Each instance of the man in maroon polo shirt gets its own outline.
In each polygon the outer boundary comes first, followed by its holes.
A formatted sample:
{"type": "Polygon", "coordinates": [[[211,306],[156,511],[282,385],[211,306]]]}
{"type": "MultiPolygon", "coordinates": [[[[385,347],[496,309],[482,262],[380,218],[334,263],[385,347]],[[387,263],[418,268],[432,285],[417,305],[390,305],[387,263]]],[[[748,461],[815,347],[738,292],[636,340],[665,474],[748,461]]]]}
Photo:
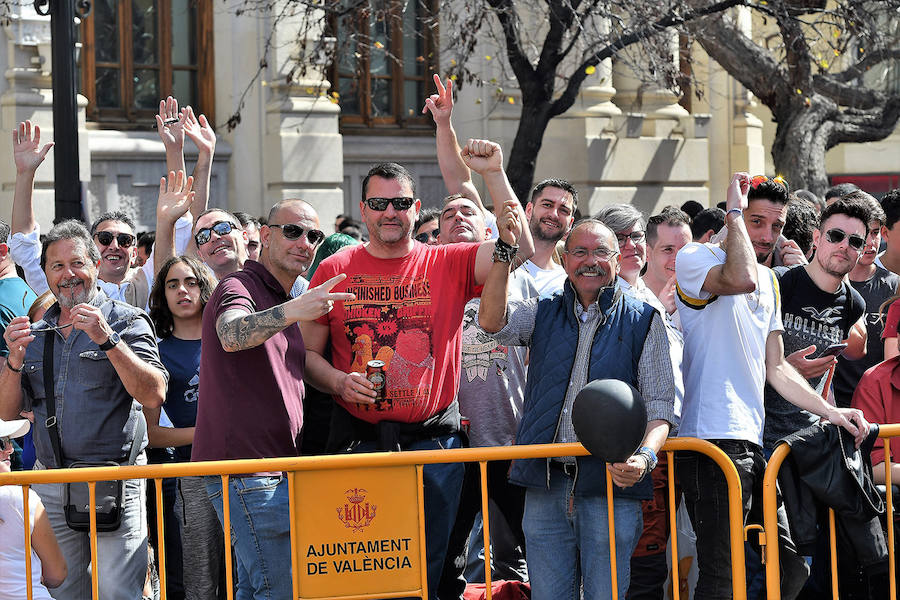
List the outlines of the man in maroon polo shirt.
{"type": "MultiPolygon", "coordinates": [[[[300,329],[290,325],[318,318],[332,309],[335,302],[354,299],[354,294],[328,291],[346,276],[340,275],[292,300],[288,294],[295,280],[309,265],[324,235],[319,229],[319,219],[312,206],[300,200],[286,200],[274,205],[260,234],[262,247],[259,262],[248,260],[242,269],[223,278],[204,309],[198,409],[192,453],[193,461],[296,456],[299,452],[299,435],[303,422],[304,370],[306,354],[300,329]]],[[[287,482],[282,473],[261,472],[231,477],[229,486],[232,538],[241,573],[238,584],[240,598],[287,598],[291,596],[290,547],[287,482]]],[[[224,520],[221,478],[209,477],[206,481],[207,491],[220,519],[224,520]]]]}

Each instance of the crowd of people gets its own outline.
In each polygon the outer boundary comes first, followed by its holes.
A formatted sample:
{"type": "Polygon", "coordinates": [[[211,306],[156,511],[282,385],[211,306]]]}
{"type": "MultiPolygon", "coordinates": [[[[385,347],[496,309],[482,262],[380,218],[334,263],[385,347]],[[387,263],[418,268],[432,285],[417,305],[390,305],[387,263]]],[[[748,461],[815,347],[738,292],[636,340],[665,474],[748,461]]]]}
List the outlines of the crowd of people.
{"type": "MultiPolygon", "coordinates": [[[[501,146],[473,138],[460,146],[452,124],[453,88],[435,76],[437,92],[424,101],[436,125],[437,155],[448,194],[436,209],[423,209],[412,174],[398,163],[375,164],[363,180],[358,220],[341,214],[327,236],[313,206],[299,199],[283,199],[259,217],[209,207],[209,176],[217,138],[205,117],[169,98],[161,102],[156,125],[166,149],[166,175],[160,181],[155,232],[138,236],[130,214],[104,212],[90,224],[63,220],[42,236],[31,205],[35,173],[53,145],[41,144],[39,127],[25,121],[13,133],[16,186],[10,225],[0,222],[0,470],[68,468],[76,463],[185,462],[354,452],[403,451],[578,441],[571,416],[576,395],[590,381],[616,378],[637,388],[648,411],[643,440],[630,457],[613,465],[591,456],[491,462],[487,477],[492,520],[508,529],[509,548],[494,547],[494,570],[524,581],[536,600],[610,598],[615,581],[619,598],[662,598],[667,577],[668,495],[663,443],[675,434],[709,440],[729,456],[741,477],[745,520],[761,523],[763,470],[776,445],[784,441],[841,455],[821,438],[828,435],[861,450],[875,465],[861,473],[872,485],[885,482],[885,453],[871,424],[896,420],[900,261],[900,190],[879,201],[861,189],[838,186],[823,200],[778,178],[735,173],[719,208],[690,203],[647,216],[630,204],[613,204],[582,218],[576,188],[561,177],[542,179],[523,200],[516,197],[504,172],[501,146]],[[611,572],[607,506],[615,509],[616,575],[611,572]],[[188,177],[183,149],[187,138],[199,149],[197,163],[188,177]],[[472,172],[481,176],[490,211],[472,180],[472,172]],[[607,498],[606,473],[616,485],[607,498]]],[[[225,489],[219,476],[163,481],[167,594],[169,598],[223,599],[225,552],[234,552],[236,598],[290,598],[292,593],[287,480],[284,473],[264,471],[231,476],[225,489]],[[229,496],[232,549],[223,547],[224,495],[229,496]]],[[[89,534],[68,527],[65,484],[32,485],[28,525],[22,518],[22,493],[0,489],[0,599],[25,597],[23,528],[32,530],[34,597],[81,600],[91,596],[89,534]]],[[[461,599],[466,588],[471,533],[481,507],[479,469],[449,463],[424,466],[426,552],[429,598],[461,599]]],[[[696,540],[699,573],[694,598],[732,597],[727,488],[721,469],[705,455],[687,452],[676,455],[678,485],[696,540]]],[[[97,534],[101,599],[152,597],[147,558],[156,539],[148,530],[147,481],[129,479],[124,486],[120,526],[97,534]]],[[[788,494],[779,518],[783,598],[821,597],[821,530],[796,528],[788,494]]],[[[887,551],[877,516],[864,541],[853,540],[846,597],[868,597],[886,583],[887,551]]],[[[747,563],[751,594],[758,594],[759,559],[747,563]]]]}

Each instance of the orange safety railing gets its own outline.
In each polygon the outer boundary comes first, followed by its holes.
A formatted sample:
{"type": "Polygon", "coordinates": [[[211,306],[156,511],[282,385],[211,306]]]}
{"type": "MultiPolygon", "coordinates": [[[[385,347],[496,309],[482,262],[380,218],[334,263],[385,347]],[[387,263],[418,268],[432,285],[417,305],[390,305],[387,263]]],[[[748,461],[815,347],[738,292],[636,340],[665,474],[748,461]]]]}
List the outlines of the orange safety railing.
{"type": "MultiPolygon", "coordinates": [[[[219,461],[174,464],[24,471],[0,474],[0,485],[19,485],[23,487],[26,556],[27,598],[32,600],[31,563],[31,546],[27,495],[31,484],[88,482],[90,504],[95,506],[95,482],[108,480],[155,479],[159,562],[160,598],[166,599],[162,479],[186,476],[221,476],[224,492],[228,489],[229,476],[251,472],[286,472],[289,489],[289,515],[296,515],[297,501],[295,478],[299,472],[415,466],[420,490],[423,465],[438,463],[478,462],[480,467],[484,530],[486,598],[491,599],[490,533],[487,485],[487,462],[499,460],[569,456],[581,456],[589,454],[581,444],[545,444],[540,445],[321,456],[251,460],[219,461]]],[[[668,456],[668,499],[671,536],[673,593],[675,600],[679,600],[674,451],[694,451],[708,456],[722,469],[727,483],[729,503],[729,530],[732,564],[733,597],[737,600],[746,600],[743,519],[740,481],[734,465],[725,453],[709,442],[692,438],[670,438],[661,450],[668,456]]],[[[367,600],[376,598],[427,597],[423,499],[419,493],[418,502],[421,572],[421,588],[388,593],[374,589],[364,594],[322,597],[317,600],[367,600]]],[[[93,513],[90,521],[92,597],[97,600],[100,576],[97,557],[96,517],[93,513]]],[[[298,535],[292,518],[291,527],[292,581],[294,598],[301,598],[300,575],[297,568],[298,535]]],[[[614,512],[612,503],[608,503],[608,514],[613,598],[617,598],[614,512]]],[[[233,567],[231,553],[226,551],[226,590],[229,600],[233,598],[233,567]]],[[[222,493],[224,518],[230,524],[229,493],[222,493]]],[[[231,548],[230,527],[224,527],[225,548],[231,548]]],[[[611,496],[613,483],[607,471],[607,491],[611,496]]]]}
{"type": "MultiPolygon", "coordinates": [[[[777,476],[782,464],[790,452],[790,446],[782,444],[776,448],[768,462],[764,477],[763,491],[764,531],[759,534],[765,539],[766,555],[765,562],[767,597],[771,600],[781,600],[777,514],[777,476]]],[[[900,424],[886,424],[879,427],[879,438],[884,438],[887,527],[887,542],[889,557],[889,599],[897,598],[897,590],[894,557],[894,512],[892,492],[890,446],[891,438],[900,436],[900,424]]],[[[832,596],[834,600],[839,600],[835,515],[834,509],[829,509],[829,535],[832,596]]]]}

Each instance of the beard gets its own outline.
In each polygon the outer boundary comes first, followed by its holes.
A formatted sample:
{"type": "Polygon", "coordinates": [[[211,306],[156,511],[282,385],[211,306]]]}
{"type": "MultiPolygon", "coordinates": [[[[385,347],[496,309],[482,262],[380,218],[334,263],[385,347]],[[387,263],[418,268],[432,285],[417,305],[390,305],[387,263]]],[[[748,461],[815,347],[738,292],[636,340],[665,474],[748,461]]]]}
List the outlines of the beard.
{"type": "Polygon", "coordinates": [[[86,282],[79,278],[71,278],[58,283],[57,299],[61,307],[68,309],[72,309],[75,305],[89,302],[95,295],[96,291],[91,282],[86,282]]]}

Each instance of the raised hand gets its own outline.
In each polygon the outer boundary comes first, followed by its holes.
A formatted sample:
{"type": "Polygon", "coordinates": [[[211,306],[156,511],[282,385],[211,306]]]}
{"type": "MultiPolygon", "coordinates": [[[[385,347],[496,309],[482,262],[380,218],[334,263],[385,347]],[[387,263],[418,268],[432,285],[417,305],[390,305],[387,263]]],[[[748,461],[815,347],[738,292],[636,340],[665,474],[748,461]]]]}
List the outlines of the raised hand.
{"type": "Polygon", "coordinates": [[[168,181],[166,177],[161,178],[157,209],[157,219],[162,222],[174,223],[189,210],[196,194],[192,191],[193,183],[193,177],[185,177],[185,171],[176,172],[169,172],[168,181]]]}
{"type": "Polygon", "coordinates": [[[184,117],[179,113],[177,99],[170,96],[160,101],[159,112],[156,116],[157,128],[160,137],[167,149],[183,149],[184,139],[184,117]]]}
{"type": "Polygon", "coordinates": [[[522,234],[522,223],[519,217],[518,204],[517,200],[507,200],[504,204],[503,210],[497,222],[499,238],[507,244],[515,246],[522,234]]]}
{"type": "Polygon", "coordinates": [[[214,153],[217,138],[205,115],[201,114],[198,119],[195,115],[191,106],[183,108],[182,113],[184,128],[184,132],[188,138],[192,140],[197,147],[199,152],[211,155],[214,153]]]}
{"type": "Polygon", "coordinates": [[[40,147],[40,127],[28,120],[17,125],[19,126],[12,131],[14,160],[18,173],[34,172],[44,160],[50,149],[55,145],[52,141],[40,147]]]}
{"type": "Polygon", "coordinates": [[[430,95],[425,101],[425,105],[422,110],[423,115],[430,110],[434,121],[439,126],[449,124],[453,107],[453,84],[452,80],[448,78],[445,86],[442,82],[439,74],[433,74],[433,79],[438,93],[430,95]]]}
{"type": "Polygon", "coordinates": [[[500,145],[489,140],[483,140],[469,139],[460,153],[461,157],[469,168],[483,176],[487,173],[492,172],[502,171],[503,160],[502,151],[500,145]]]}
{"type": "Polygon", "coordinates": [[[726,210],[739,209],[746,209],[748,205],[748,194],[750,187],[750,178],[748,174],[743,172],[738,172],[734,174],[727,191],[726,206],[726,210]]]}

